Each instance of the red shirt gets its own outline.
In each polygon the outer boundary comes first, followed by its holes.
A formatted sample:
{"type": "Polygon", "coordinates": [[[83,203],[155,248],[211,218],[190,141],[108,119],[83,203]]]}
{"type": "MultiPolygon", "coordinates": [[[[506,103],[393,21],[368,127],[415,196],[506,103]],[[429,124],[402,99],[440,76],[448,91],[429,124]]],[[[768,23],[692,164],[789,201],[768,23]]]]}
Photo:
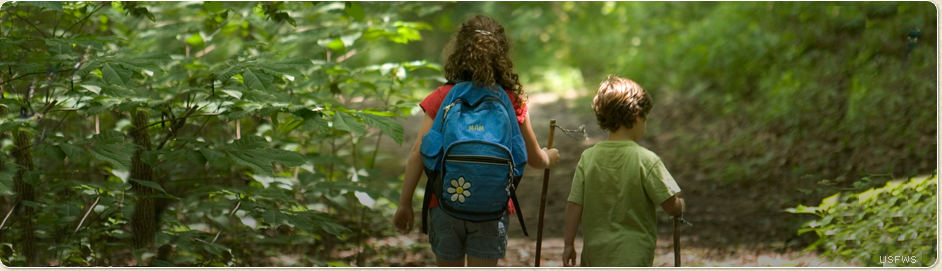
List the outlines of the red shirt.
{"type": "MultiPolygon", "coordinates": [[[[444,85],[435,90],[435,91],[426,97],[419,105],[426,113],[434,119],[444,99],[453,86],[454,85],[444,85]]],[[[524,122],[527,111],[526,105],[522,104],[518,107],[516,104],[517,96],[505,90],[509,97],[512,104],[514,104],[514,109],[518,122],[522,124],[524,122]]],[[[438,206],[437,198],[433,193],[430,198],[429,208],[439,207],[438,206]]],[[[513,214],[516,212],[512,201],[508,201],[508,214],[513,214]]]]}

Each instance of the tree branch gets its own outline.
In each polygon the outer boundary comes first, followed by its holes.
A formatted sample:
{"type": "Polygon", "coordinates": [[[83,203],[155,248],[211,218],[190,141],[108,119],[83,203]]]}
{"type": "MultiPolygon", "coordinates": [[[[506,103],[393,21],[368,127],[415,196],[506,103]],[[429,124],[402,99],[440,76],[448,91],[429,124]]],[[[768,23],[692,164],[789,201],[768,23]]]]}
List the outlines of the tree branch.
{"type": "Polygon", "coordinates": [[[61,34],[59,38],[62,38],[67,33],[76,25],[80,23],[81,23],[83,26],[85,22],[90,16],[98,11],[106,5],[104,5],[103,4],[88,14],[81,20],[80,21],[73,24],[61,34]]]}
{"type": "MultiPolygon", "coordinates": [[[[381,141],[383,137],[382,135],[382,131],[380,131],[378,136],[377,139],[372,159],[370,162],[370,164],[369,168],[372,169],[374,168],[381,141]]],[[[389,106],[389,100],[392,95],[391,91],[394,85],[397,80],[393,80],[390,84],[390,91],[385,94],[387,94],[384,100],[384,106],[389,106]]]]}
{"type": "Polygon", "coordinates": [[[77,233],[77,232],[81,227],[89,214],[94,210],[94,208],[98,203],[101,197],[97,197],[93,204],[90,206],[88,210],[83,217],[76,228],[73,233],[77,233]]]}
{"type": "Polygon", "coordinates": [[[43,31],[27,20],[21,17],[15,13],[10,13],[12,14],[17,18],[24,22],[25,22],[35,29],[37,31],[44,37],[42,38],[48,38],[48,37],[43,31]]]}
{"type": "MultiPolygon", "coordinates": [[[[167,122],[173,122],[179,120],[185,119],[190,117],[203,116],[217,116],[220,114],[218,113],[201,113],[197,114],[192,114],[188,116],[181,117],[167,120],[163,120],[156,122],[152,123],[147,126],[131,130],[128,132],[136,132],[139,130],[149,128],[153,126],[167,122]]],[[[61,109],[64,110],[76,110],[74,109],[61,109]]]]}
{"type": "Polygon", "coordinates": [[[58,25],[61,19],[61,16],[56,18],[56,23],[55,21],[54,27],[51,34],[54,38],[55,37],[55,33],[58,27],[58,25]]]}
{"type": "Polygon", "coordinates": [[[171,130],[157,146],[157,150],[160,150],[168,140],[176,135],[176,131],[181,128],[185,123],[185,119],[189,117],[198,110],[198,106],[193,106],[188,109],[183,117],[181,117],[182,121],[176,122],[179,124],[175,125],[172,121],[171,126],[171,130]]]}
{"type": "MultiPolygon", "coordinates": [[[[46,72],[32,72],[34,73],[29,73],[23,74],[2,82],[0,82],[0,85],[6,84],[19,79],[26,76],[33,75],[46,74],[46,72]]],[[[70,72],[72,71],[72,69],[68,69],[66,70],[62,70],[55,72],[57,73],[70,72]]]]}
{"type": "Polygon", "coordinates": [[[6,224],[7,220],[15,209],[19,203],[18,201],[17,203],[13,205],[7,214],[4,218],[2,222],[1,224],[0,222],[0,230],[2,230],[3,226],[6,224]]]}
{"type": "MultiPolygon", "coordinates": [[[[230,211],[229,217],[231,218],[239,208],[241,206],[242,202],[243,201],[239,201],[235,207],[230,211]]],[[[220,230],[213,239],[211,243],[210,241],[210,244],[215,243],[221,234],[221,233],[225,230],[221,229],[220,230]]]]}

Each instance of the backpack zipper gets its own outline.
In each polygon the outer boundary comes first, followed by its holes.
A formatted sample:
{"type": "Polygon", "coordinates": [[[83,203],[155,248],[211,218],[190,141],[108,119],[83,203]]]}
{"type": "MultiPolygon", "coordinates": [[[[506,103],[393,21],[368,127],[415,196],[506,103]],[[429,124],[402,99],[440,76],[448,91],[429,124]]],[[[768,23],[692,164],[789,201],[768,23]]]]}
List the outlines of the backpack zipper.
{"type": "Polygon", "coordinates": [[[516,188],[513,182],[514,176],[513,177],[514,172],[514,168],[513,164],[511,160],[508,160],[507,163],[509,167],[508,182],[508,186],[510,186],[513,192],[514,191],[516,190],[516,188]]]}
{"type": "Polygon", "coordinates": [[[455,100],[450,104],[448,105],[444,108],[444,112],[441,119],[440,132],[443,132],[445,122],[448,113],[453,106],[462,101],[460,98],[455,100]]]}
{"type": "MultiPolygon", "coordinates": [[[[464,101],[460,98],[457,98],[450,104],[444,107],[444,114],[442,115],[440,131],[441,133],[444,129],[445,120],[447,117],[447,115],[451,108],[457,104],[464,101]]],[[[503,103],[501,99],[496,97],[486,97],[485,100],[492,100],[503,103]]],[[[516,118],[513,119],[516,120],[516,118]]]]}
{"type": "Polygon", "coordinates": [[[508,176],[508,185],[512,188],[510,189],[517,190],[513,183],[514,165],[510,159],[506,159],[487,156],[467,155],[449,155],[444,159],[447,161],[453,161],[471,163],[485,164],[498,165],[508,165],[509,169],[508,176]]]}
{"type": "Polygon", "coordinates": [[[487,156],[471,155],[449,155],[444,159],[447,161],[454,161],[474,163],[488,164],[503,165],[512,163],[510,160],[506,159],[487,156]]]}

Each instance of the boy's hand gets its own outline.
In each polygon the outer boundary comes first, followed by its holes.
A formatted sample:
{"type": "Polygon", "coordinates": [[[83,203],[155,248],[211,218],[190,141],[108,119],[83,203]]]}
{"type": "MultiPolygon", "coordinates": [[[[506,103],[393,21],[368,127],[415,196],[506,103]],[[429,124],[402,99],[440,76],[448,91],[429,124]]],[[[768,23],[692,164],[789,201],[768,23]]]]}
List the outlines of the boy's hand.
{"type": "Polygon", "coordinates": [[[413,211],[411,206],[400,205],[395,213],[393,221],[394,227],[398,232],[402,234],[406,234],[410,232],[413,228],[414,216],[413,211]]]}
{"type": "Polygon", "coordinates": [[[559,161],[559,154],[557,149],[556,148],[548,149],[544,147],[542,149],[546,154],[548,158],[549,162],[546,167],[547,169],[551,169],[556,167],[559,161]]]}
{"type": "Polygon", "coordinates": [[[662,209],[667,213],[672,216],[676,216],[677,217],[682,216],[686,208],[684,199],[679,197],[679,194],[671,197],[661,203],[662,209]]]}
{"type": "Polygon", "coordinates": [[[576,263],[576,253],[574,247],[571,245],[567,245],[564,247],[563,256],[563,261],[564,267],[574,267],[576,263]]]}

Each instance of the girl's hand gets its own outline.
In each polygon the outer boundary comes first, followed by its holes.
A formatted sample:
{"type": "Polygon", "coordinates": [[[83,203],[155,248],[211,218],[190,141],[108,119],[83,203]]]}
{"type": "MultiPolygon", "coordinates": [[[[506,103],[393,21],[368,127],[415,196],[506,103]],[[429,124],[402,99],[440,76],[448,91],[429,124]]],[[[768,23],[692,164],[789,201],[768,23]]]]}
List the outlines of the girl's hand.
{"type": "Polygon", "coordinates": [[[545,168],[550,169],[551,169],[556,167],[559,161],[559,154],[557,149],[556,148],[548,149],[544,147],[542,149],[547,156],[549,161],[545,168]]]}
{"type": "Polygon", "coordinates": [[[571,245],[567,245],[564,247],[563,256],[563,261],[564,267],[574,267],[576,263],[576,253],[573,246],[571,245]]]}
{"type": "Polygon", "coordinates": [[[398,232],[402,234],[406,234],[410,232],[413,228],[414,216],[413,211],[411,206],[400,205],[395,213],[393,221],[394,227],[398,232]]]}

